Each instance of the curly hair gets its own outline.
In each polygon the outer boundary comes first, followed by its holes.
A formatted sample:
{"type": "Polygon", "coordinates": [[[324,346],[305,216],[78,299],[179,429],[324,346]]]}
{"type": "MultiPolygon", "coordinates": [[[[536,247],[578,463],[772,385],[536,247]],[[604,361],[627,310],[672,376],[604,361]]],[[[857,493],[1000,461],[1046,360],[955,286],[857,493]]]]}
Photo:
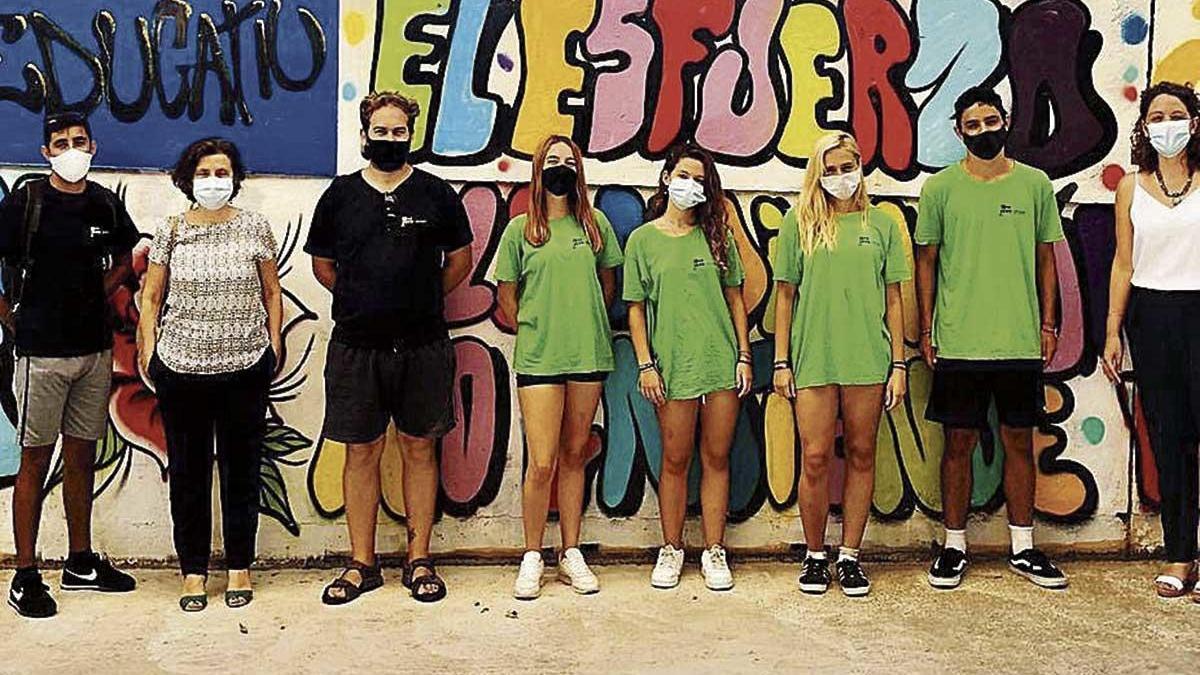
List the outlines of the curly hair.
{"type": "Polygon", "coordinates": [[[360,101],[359,111],[361,127],[364,132],[368,131],[372,115],[379,110],[386,107],[396,107],[405,114],[410,131],[415,124],[416,120],[420,113],[420,106],[417,101],[395,91],[381,91],[369,94],[360,101]]]}
{"type": "MultiPolygon", "coordinates": [[[[662,173],[669,175],[683,159],[691,159],[701,163],[704,169],[704,192],[707,200],[694,208],[696,224],[702,230],[719,270],[723,273],[728,270],[728,242],[729,226],[724,193],[715,161],[707,151],[691,143],[674,146],[668,151],[662,173]]],[[[666,212],[668,200],[667,185],[661,180],[661,173],[656,192],[648,201],[645,213],[645,220],[650,221],[660,217],[666,212]]]]}
{"type": "MultiPolygon", "coordinates": [[[[1140,115],[1131,135],[1131,160],[1141,171],[1152,172],[1158,169],[1159,155],[1151,143],[1147,130],[1146,116],[1153,101],[1160,96],[1170,96],[1181,100],[1192,119],[1200,118],[1200,98],[1196,91],[1187,86],[1172,82],[1162,81],[1151,86],[1142,92],[1140,99],[1140,115]]],[[[1190,172],[1200,170],[1200,134],[1193,135],[1186,149],[1187,162],[1190,172]]]]}

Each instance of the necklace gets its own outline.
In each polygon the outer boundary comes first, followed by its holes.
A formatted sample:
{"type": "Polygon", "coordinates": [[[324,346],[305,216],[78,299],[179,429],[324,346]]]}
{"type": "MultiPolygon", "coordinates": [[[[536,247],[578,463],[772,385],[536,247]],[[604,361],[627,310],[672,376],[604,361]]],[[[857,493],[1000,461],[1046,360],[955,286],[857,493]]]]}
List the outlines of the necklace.
{"type": "Polygon", "coordinates": [[[1166,197],[1172,201],[1172,206],[1178,206],[1189,193],[1192,185],[1194,174],[1189,173],[1187,181],[1179,192],[1172,193],[1167,187],[1160,169],[1156,167],[1155,172],[1155,176],[1159,186],[1166,197]]]}

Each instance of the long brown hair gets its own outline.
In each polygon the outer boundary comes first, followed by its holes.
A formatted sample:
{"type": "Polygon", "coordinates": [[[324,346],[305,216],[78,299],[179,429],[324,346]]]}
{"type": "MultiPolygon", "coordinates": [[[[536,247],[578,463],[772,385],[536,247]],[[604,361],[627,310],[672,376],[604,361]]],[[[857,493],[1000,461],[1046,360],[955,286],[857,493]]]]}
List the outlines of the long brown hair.
{"type": "MultiPolygon", "coordinates": [[[[1200,117],[1200,98],[1195,91],[1187,86],[1167,81],[1162,81],[1151,86],[1142,92],[1140,99],[1140,116],[1134,127],[1131,139],[1131,149],[1132,161],[1141,171],[1152,172],[1158,170],[1159,156],[1150,141],[1146,126],[1146,119],[1150,106],[1156,98],[1163,95],[1175,97],[1182,102],[1193,120],[1200,117]]],[[[1200,133],[1193,134],[1186,149],[1186,154],[1188,169],[1192,172],[1200,170],[1200,133]]]]}
{"type": "Polygon", "coordinates": [[[603,241],[596,222],[588,194],[583,165],[582,151],[574,141],[568,137],[560,135],[550,135],[541,142],[534,156],[530,189],[530,197],[524,233],[526,240],[535,247],[544,245],[550,239],[550,233],[547,214],[548,210],[546,189],[543,183],[543,165],[552,146],[561,143],[567,145],[571,150],[575,161],[576,181],[574,188],[567,196],[570,210],[589,238],[593,252],[598,253],[603,247],[603,241]]]}
{"type": "Polygon", "coordinates": [[[706,201],[694,208],[695,223],[703,232],[718,268],[724,273],[728,268],[728,217],[723,189],[715,161],[707,151],[693,144],[676,145],[669,150],[660,176],[655,194],[648,201],[645,213],[645,220],[650,221],[661,217],[666,211],[669,198],[664,177],[669,177],[681,160],[690,159],[700,162],[705,170],[703,183],[706,201]]]}

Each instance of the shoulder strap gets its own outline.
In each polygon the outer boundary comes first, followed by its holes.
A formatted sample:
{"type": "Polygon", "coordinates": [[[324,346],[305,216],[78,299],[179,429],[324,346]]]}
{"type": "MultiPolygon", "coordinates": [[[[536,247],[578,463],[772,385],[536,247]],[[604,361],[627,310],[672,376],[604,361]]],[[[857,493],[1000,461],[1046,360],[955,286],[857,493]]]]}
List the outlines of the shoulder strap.
{"type": "Polygon", "coordinates": [[[28,269],[32,261],[32,246],[34,238],[40,226],[41,216],[44,198],[44,179],[38,179],[27,183],[27,196],[25,212],[24,233],[21,252],[20,266],[23,271],[28,269]]]}

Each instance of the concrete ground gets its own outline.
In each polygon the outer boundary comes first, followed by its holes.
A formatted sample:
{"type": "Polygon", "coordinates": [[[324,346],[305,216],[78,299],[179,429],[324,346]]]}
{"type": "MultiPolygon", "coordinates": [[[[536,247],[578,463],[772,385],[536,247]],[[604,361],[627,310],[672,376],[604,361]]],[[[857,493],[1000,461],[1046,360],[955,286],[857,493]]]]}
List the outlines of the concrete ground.
{"type": "Polygon", "coordinates": [[[508,595],[515,568],[445,566],[451,596],[439,606],[420,606],[405,595],[396,570],[387,571],[387,586],[344,608],[326,608],[319,603],[319,592],[332,573],[326,570],[257,571],[257,599],[248,609],[231,611],[220,601],[223,577],[210,580],[210,606],[203,614],[185,615],[176,607],[177,576],[165,570],[137,570],[140,589],[127,597],[58,592],[56,572],[49,577],[61,610],[55,619],[30,623],[5,608],[0,620],[4,646],[0,672],[123,673],[164,672],[473,673],[921,672],[990,673],[1195,673],[1200,666],[1200,606],[1185,600],[1161,601],[1152,594],[1153,563],[1071,563],[1072,588],[1061,592],[1043,591],[1007,572],[1000,562],[978,563],[960,590],[935,592],[926,585],[924,565],[871,564],[874,588],[870,598],[850,601],[835,590],[823,597],[805,597],[796,589],[794,565],[753,562],[736,568],[738,588],[724,595],[707,592],[692,562],[679,589],[659,592],[648,587],[648,566],[598,566],[603,589],[597,596],[580,597],[549,578],[541,600],[517,602],[508,595]]]}

